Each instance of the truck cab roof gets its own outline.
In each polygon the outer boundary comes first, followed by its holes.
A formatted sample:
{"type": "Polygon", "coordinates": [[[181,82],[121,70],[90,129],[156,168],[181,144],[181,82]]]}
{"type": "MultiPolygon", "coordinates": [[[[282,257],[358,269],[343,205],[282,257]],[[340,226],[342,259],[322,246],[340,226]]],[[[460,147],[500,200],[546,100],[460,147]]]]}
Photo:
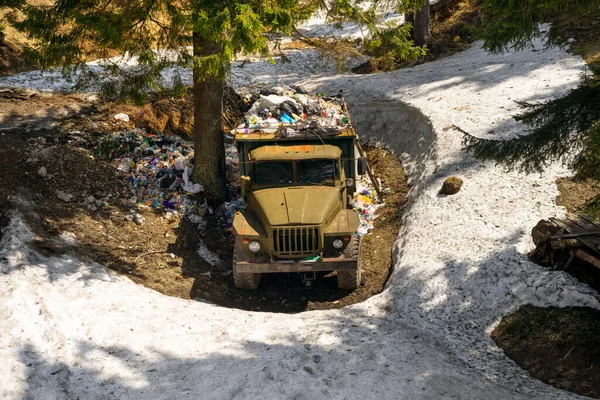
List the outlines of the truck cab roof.
{"type": "Polygon", "coordinates": [[[273,145],[262,146],[250,151],[249,156],[249,161],[262,161],[287,160],[316,159],[339,159],[342,153],[341,149],[337,146],[325,144],[318,145],[316,144],[305,144],[301,145],[295,145],[285,146],[273,145]]]}

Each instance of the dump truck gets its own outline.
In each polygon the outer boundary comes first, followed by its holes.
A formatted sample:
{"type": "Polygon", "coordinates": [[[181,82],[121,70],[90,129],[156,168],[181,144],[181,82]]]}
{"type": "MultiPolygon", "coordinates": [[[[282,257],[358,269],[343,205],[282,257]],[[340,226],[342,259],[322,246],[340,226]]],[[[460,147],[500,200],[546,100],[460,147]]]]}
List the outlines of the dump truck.
{"type": "Polygon", "coordinates": [[[263,273],[300,273],[306,281],[314,280],[319,271],[335,271],[339,289],[353,290],[360,286],[361,280],[360,254],[361,238],[356,232],[360,224],[358,212],[352,209],[351,202],[359,176],[371,171],[349,116],[347,107],[342,98],[322,99],[325,107],[332,102],[339,108],[334,122],[330,115],[296,117],[297,121],[284,124],[246,124],[234,130],[239,159],[241,192],[247,206],[245,211],[236,212],[232,225],[236,235],[233,259],[233,276],[236,287],[243,289],[257,289],[263,273]]]}

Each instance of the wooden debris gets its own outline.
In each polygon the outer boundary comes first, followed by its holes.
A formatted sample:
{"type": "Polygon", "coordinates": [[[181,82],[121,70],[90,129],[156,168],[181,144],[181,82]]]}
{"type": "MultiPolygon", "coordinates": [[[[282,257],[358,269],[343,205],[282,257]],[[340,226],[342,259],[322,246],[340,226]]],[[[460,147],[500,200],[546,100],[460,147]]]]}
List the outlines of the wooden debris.
{"type": "Polygon", "coordinates": [[[599,269],[600,269],[600,222],[596,221],[590,217],[584,214],[576,215],[569,214],[564,219],[550,218],[550,221],[566,233],[555,233],[548,237],[551,249],[557,251],[569,250],[569,256],[562,268],[567,269],[575,257],[599,269]]]}

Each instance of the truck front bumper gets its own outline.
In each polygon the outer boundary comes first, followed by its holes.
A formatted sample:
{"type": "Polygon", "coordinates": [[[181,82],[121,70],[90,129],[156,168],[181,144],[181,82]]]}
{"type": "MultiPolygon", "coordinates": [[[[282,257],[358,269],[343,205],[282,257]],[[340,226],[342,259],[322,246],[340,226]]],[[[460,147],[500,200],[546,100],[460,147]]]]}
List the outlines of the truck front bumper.
{"type": "Polygon", "coordinates": [[[332,258],[325,258],[321,257],[318,261],[307,261],[286,259],[273,262],[260,260],[259,262],[254,262],[240,258],[236,265],[239,272],[248,273],[279,273],[302,272],[345,270],[356,270],[358,267],[358,259],[348,259],[343,256],[332,258]]]}

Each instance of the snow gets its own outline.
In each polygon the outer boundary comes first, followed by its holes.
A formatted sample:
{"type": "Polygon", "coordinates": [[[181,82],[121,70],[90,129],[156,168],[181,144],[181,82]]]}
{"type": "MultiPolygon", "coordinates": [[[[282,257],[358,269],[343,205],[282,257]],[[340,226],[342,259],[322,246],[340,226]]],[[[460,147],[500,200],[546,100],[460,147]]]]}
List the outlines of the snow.
{"type": "MultiPolygon", "coordinates": [[[[325,12],[321,12],[316,14],[305,23],[298,28],[298,32],[307,37],[317,37],[322,38],[333,37],[349,39],[364,39],[370,36],[368,28],[354,22],[334,23],[328,23],[325,12]]],[[[403,23],[405,19],[403,15],[393,12],[393,8],[386,11],[382,10],[383,15],[379,22],[379,28],[397,26],[403,23]]]]}
{"type": "MultiPolygon", "coordinates": [[[[319,52],[313,50],[307,51],[291,50],[285,52],[285,57],[275,56],[271,59],[246,57],[232,64],[228,84],[238,91],[244,89],[250,92],[255,92],[264,86],[287,85],[304,78],[316,74],[329,75],[337,73],[337,66],[322,58],[319,52]]],[[[58,68],[45,71],[31,71],[0,78],[0,88],[20,87],[41,92],[73,92],[78,76],[68,78],[64,77],[58,68]]],[[[167,68],[163,73],[163,79],[162,84],[167,87],[173,84],[175,75],[180,75],[183,85],[192,85],[192,71],[178,68],[167,68]]],[[[102,68],[98,66],[98,62],[93,62],[88,67],[97,74],[102,74],[102,68]]],[[[363,62],[355,59],[347,61],[347,68],[351,68],[363,62]]],[[[135,65],[134,61],[128,60],[120,64],[125,69],[131,68],[135,65]]]]}
{"type": "MultiPolygon", "coordinates": [[[[516,111],[515,100],[540,100],[558,96],[577,85],[584,67],[582,60],[559,49],[543,49],[539,42],[533,50],[490,57],[477,45],[452,57],[397,72],[367,76],[321,74],[303,82],[307,87],[336,93],[343,88],[361,135],[385,143],[404,159],[413,184],[400,233],[393,250],[396,261],[393,275],[385,291],[363,303],[339,310],[305,312],[293,315],[250,312],[219,307],[204,301],[189,301],[167,297],[108,272],[104,267],[69,256],[47,257],[35,252],[30,243],[36,239],[16,211],[0,242],[0,317],[4,322],[0,328],[0,397],[4,399],[39,398],[133,399],[314,398],[455,399],[572,399],[581,397],[551,387],[533,379],[508,359],[487,335],[502,317],[526,303],[542,306],[585,306],[600,308],[598,293],[563,272],[547,270],[529,262],[524,254],[532,245],[528,233],[538,220],[566,212],[553,203],[557,192],[554,179],[569,172],[554,164],[543,175],[522,175],[473,159],[460,148],[461,134],[451,124],[479,136],[511,137],[524,131],[510,116],[516,111]],[[465,180],[462,190],[454,196],[437,195],[444,178],[454,174],[465,180]]],[[[252,65],[247,72],[264,71],[260,79],[277,80],[280,72],[252,65]]],[[[288,64],[286,76],[293,77],[307,73],[303,65],[288,64]]],[[[234,79],[243,80],[242,69],[234,79]]]]}

